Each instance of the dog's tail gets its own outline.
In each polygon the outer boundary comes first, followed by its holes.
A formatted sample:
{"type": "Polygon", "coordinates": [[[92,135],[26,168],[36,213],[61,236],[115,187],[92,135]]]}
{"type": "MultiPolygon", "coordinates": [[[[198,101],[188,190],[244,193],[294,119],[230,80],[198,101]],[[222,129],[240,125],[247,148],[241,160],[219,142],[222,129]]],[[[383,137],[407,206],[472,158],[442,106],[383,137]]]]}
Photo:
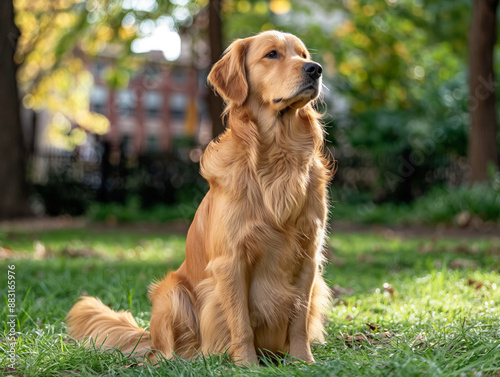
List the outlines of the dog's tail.
{"type": "Polygon", "coordinates": [[[90,339],[86,346],[94,345],[100,348],[118,348],[121,352],[140,356],[144,356],[150,349],[150,333],[137,325],[137,324],[130,312],[126,311],[115,312],[101,302],[99,299],[92,297],[81,297],[80,301],[75,304],[66,317],[69,335],[78,340],[90,339]]]}

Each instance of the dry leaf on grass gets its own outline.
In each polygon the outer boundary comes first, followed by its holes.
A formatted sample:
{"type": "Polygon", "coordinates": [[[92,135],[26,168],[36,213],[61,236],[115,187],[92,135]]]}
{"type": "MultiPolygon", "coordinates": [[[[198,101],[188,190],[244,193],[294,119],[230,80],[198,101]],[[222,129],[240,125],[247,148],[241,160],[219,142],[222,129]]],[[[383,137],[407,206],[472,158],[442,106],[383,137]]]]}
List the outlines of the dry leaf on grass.
{"type": "Polygon", "coordinates": [[[416,347],[421,348],[421,349],[426,347],[428,342],[427,339],[424,334],[420,333],[412,342],[409,343],[410,347],[416,347]]]}
{"type": "MultiPolygon", "coordinates": [[[[8,367],[5,367],[1,369],[0,368],[0,373],[18,373],[18,370],[14,368],[13,368],[6,366],[8,367]]],[[[7,375],[9,376],[5,376],[8,377],[15,377],[11,375],[7,375]]]]}
{"type": "Polygon", "coordinates": [[[388,292],[391,297],[393,297],[397,295],[397,293],[392,286],[392,285],[386,282],[386,283],[383,284],[383,288],[384,292],[388,292]]]}
{"type": "Polygon", "coordinates": [[[469,286],[473,286],[476,290],[480,290],[483,286],[487,289],[488,289],[492,288],[488,285],[485,285],[484,282],[476,281],[473,279],[469,278],[468,280],[468,284],[469,286]]]}
{"type": "Polygon", "coordinates": [[[40,241],[38,241],[38,240],[34,242],[34,247],[35,251],[33,255],[32,254],[33,259],[38,260],[52,258],[53,254],[50,249],[46,248],[44,244],[40,241]]]}
{"type": "Polygon", "coordinates": [[[134,363],[132,364],[126,365],[121,367],[120,369],[126,369],[139,367],[143,367],[144,365],[144,363],[134,363]]]}
{"type": "Polygon", "coordinates": [[[12,257],[13,253],[14,252],[10,249],[5,247],[0,247],[0,260],[2,260],[7,259],[12,257]]]}
{"type": "Polygon", "coordinates": [[[464,228],[468,226],[471,222],[472,218],[472,214],[468,211],[467,212],[466,210],[459,213],[455,216],[454,221],[458,226],[464,228]]]}
{"type": "Polygon", "coordinates": [[[377,332],[381,330],[381,326],[379,325],[378,325],[371,323],[367,323],[365,324],[369,327],[370,331],[375,332],[377,332]]]}
{"type": "Polygon", "coordinates": [[[363,333],[357,333],[353,335],[346,334],[342,334],[338,336],[338,338],[345,341],[346,345],[351,346],[357,345],[361,345],[365,343],[368,343],[372,345],[385,344],[389,343],[392,335],[387,329],[384,329],[379,325],[371,323],[366,323],[369,329],[363,333]]]}

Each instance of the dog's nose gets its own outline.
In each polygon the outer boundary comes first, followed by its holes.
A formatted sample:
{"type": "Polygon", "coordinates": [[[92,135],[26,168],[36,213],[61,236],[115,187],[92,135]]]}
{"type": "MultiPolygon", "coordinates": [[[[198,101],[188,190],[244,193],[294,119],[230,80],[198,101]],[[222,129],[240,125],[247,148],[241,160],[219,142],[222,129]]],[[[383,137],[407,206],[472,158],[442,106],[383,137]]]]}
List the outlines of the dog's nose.
{"type": "Polygon", "coordinates": [[[306,63],[303,67],[303,71],[313,79],[317,79],[321,76],[322,72],[322,68],[320,64],[312,62],[308,62],[310,63],[306,63]]]}

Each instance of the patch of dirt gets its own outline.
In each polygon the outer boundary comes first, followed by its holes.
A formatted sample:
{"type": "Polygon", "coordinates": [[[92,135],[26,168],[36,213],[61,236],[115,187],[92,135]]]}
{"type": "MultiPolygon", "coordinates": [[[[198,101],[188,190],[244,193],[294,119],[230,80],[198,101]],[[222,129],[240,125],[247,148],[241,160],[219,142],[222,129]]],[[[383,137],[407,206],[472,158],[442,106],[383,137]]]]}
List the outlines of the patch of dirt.
{"type": "Polygon", "coordinates": [[[189,227],[190,223],[184,220],[176,220],[163,223],[98,223],[88,222],[85,218],[77,217],[61,216],[59,217],[38,217],[4,221],[0,221],[0,230],[6,232],[12,232],[27,231],[32,232],[53,230],[62,229],[88,229],[93,231],[102,232],[129,231],[149,233],[150,232],[162,232],[172,234],[186,234],[189,227]]]}
{"type": "Polygon", "coordinates": [[[18,231],[25,231],[34,232],[46,230],[67,229],[73,229],[84,228],[87,224],[85,218],[65,216],[61,216],[57,217],[34,217],[12,220],[0,221],[0,230],[7,232],[18,231]]]}
{"type": "Polygon", "coordinates": [[[498,238],[500,242],[500,226],[491,226],[477,227],[471,226],[463,228],[455,226],[435,225],[437,226],[390,226],[376,224],[374,225],[359,224],[346,222],[333,222],[330,226],[330,234],[334,235],[337,233],[372,233],[379,234],[389,239],[396,238],[431,238],[435,239],[446,238],[469,239],[476,238],[498,238]]]}
{"type": "MultiPolygon", "coordinates": [[[[98,232],[130,231],[147,233],[154,232],[185,235],[189,227],[190,223],[184,220],[177,220],[164,223],[90,223],[80,217],[61,216],[59,217],[49,217],[29,218],[7,221],[0,221],[0,230],[6,232],[28,231],[32,232],[62,229],[88,229],[98,232]]],[[[399,238],[431,238],[435,239],[446,238],[468,239],[473,238],[496,238],[500,239],[500,226],[486,226],[486,223],[483,227],[469,226],[464,228],[440,225],[434,226],[401,226],[369,225],[344,222],[333,222],[330,226],[330,234],[334,235],[338,233],[373,233],[382,235],[388,239],[399,238]]]]}

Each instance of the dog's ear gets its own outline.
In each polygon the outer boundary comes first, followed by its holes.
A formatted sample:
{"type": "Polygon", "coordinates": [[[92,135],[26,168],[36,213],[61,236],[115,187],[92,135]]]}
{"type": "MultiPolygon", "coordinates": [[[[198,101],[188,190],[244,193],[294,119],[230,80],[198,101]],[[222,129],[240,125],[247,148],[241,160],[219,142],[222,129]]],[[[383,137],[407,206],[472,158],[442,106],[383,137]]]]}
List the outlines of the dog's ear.
{"type": "Polygon", "coordinates": [[[248,85],[246,77],[245,63],[248,41],[239,39],[233,42],[226,51],[222,58],[214,65],[208,77],[208,81],[221,96],[225,102],[232,102],[238,105],[242,105],[246,100],[248,93],[248,85]]]}

